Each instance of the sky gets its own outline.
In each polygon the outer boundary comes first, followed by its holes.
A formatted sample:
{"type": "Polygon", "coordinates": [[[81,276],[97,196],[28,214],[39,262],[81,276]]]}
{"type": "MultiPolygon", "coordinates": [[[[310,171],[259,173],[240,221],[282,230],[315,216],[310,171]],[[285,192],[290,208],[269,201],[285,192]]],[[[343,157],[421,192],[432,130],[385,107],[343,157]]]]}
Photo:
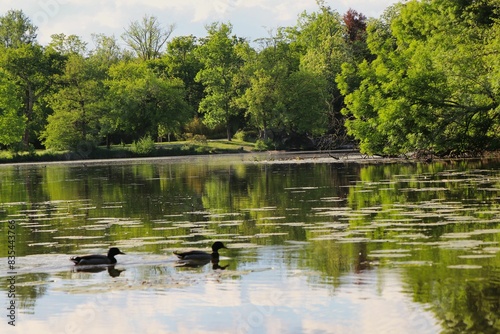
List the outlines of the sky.
{"type": "MultiPolygon", "coordinates": [[[[213,22],[230,22],[233,27],[233,33],[252,41],[256,39],[269,36],[269,31],[275,31],[277,27],[295,25],[299,14],[304,11],[313,12],[319,8],[314,0],[127,0],[1,0],[0,5],[0,15],[3,16],[10,9],[22,10],[38,28],[38,41],[43,45],[49,44],[52,34],[78,35],[91,46],[91,33],[103,33],[107,35],[114,35],[118,40],[131,22],[138,20],[145,16],[156,16],[165,27],[174,24],[175,28],[171,36],[194,35],[198,37],[206,36],[205,26],[213,22]]],[[[326,4],[342,15],[350,8],[369,17],[379,17],[387,7],[400,0],[325,0],[326,4]]]]}

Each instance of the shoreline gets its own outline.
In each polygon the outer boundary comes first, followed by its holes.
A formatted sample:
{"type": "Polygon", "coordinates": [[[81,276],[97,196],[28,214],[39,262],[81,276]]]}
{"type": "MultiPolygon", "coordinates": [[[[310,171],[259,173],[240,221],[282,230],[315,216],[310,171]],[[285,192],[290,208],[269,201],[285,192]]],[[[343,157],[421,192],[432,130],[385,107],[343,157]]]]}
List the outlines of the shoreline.
{"type": "MultiPolygon", "coordinates": [[[[80,166],[82,165],[89,166],[117,164],[139,164],[155,162],[182,162],[198,160],[214,160],[223,161],[227,158],[231,162],[237,160],[241,162],[256,163],[275,163],[279,161],[293,161],[297,162],[316,161],[322,160],[322,162],[330,161],[333,162],[342,162],[364,159],[359,152],[350,150],[348,152],[351,156],[347,159],[340,157],[336,159],[330,155],[335,154],[340,156],[346,154],[346,150],[340,150],[336,151],[264,151],[262,152],[252,151],[232,153],[230,152],[206,154],[175,155],[169,156],[134,157],[120,158],[115,158],[67,160],[33,161],[11,162],[6,162],[0,163],[0,168],[4,166],[33,166],[56,165],[75,165],[80,166]]],[[[368,159],[381,159],[386,160],[387,158],[378,157],[376,158],[365,158],[368,159]]]]}
{"type": "MultiPolygon", "coordinates": [[[[20,167],[69,165],[80,166],[122,165],[154,163],[181,163],[192,162],[198,160],[206,160],[206,163],[232,163],[236,161],[247,163],[278,164],[282,164],[293,163],[297,164],[308,163],[329,163],[333,164],[356,163],[362,164],[377,163],[429,163],[429,161],[413,158],[394,157],[370,156],[364,155],[354,150],[332,150],[330,151],[277,151],[225,153],[163,156],[115,158],[68,160],[36,161],[8,162],[0,163],[0,168],[12,166],[20,167]]],[[[437,158],[432,161],[492,159],[496,158],[495,156],[483,157],[453,158],[437,158]]]]}

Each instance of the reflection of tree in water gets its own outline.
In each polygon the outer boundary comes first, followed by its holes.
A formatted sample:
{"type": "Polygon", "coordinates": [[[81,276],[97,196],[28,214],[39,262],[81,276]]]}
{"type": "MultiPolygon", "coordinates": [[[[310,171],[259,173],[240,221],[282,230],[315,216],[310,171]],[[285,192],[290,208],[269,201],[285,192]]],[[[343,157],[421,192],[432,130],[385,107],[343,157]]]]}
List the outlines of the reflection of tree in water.
{"type": "MultiPolygon", "coordinates": [[[[348,198],[349,206],[369,213],[362,219],[356,218],[349,222],[350,229],[376,226],[363,236],[375,240],[379,240],[396,238],[407,239],[402,231],[411,231],[419,240],[420,248],[406,248],[413,253],[413,258],[418,262],[436,264],[404,267],[402,278],[406,283],[414,301],[430,306],[437,319],[441,319],[441,325],[445,333],[500,333],[500,318],[498,311],[500,304],[500,273],[482,269],[453,269],[448,267],[457,265],[457,256],[464,251],[482,252],[480,244],[497,243],[498,239],[492,234],[471,235],[471,246],[464,246],[459,242],[451,241],[454,246],[449,249],[439,247],[433,242],[447,242],[442,236],[448,233],[452,235],[464,235],[478,231],[498,228],[497,215],[497,204],[490,191],[484,191],[484,185],[491,182],[489,172],[472,173],[473,167],[497,170],[495,166],[491,167],[485,162],[466,164],[462,162],[439,162],[441,163],[410,165],[397,164],[385,166],[375,165],[365,166],[360,173],[361,181],[351,188],[348,198]],[[373,222],[386,222],[403,225],[409,216],[411,222],[400,231],[396,228],[374,224],[373,222]],[[465,223],[447,223],[459,216],[465,223]],[[384,207],[386,210],[366,210],[366,209],[384,207]],[[467,207],[474,204],[474,210],[467,211],[467,207]],[[406,175],[402,179],[397,175],[406,175]]],[[[499,268],[500,258],[497,256],[463,264],[481,265],[485,268],[499,268]]],[[[392,247],[386,242],[379,244],[378,248],[387,250],[392,247]]]]}
{"type": "Polygon", "coordinates": [[[429,305],[433,312],[440,321],[444,333],[500,333],[500,315],[498,311],[500,307],[500,274],[498,270],[489,274],[485,271],[479,270],[471,270],[449,269],[444,266],[440,268],[434,268],[434,266],[409,268],[404,278],[413,294],[414,301],[429,305]]]}
{"type": "Polygon", "coordinates": [[[20,275],[16,277],[16,300],[19,304],[19,308],[26,312],[32,313],[34,312],[29,310],[34,310],[35,304],[37,299],[41,297],[46,293],[49,282],[48,281],[50,275],[45,273],[34,273],[30,274],[20,275]],[[26,283],[25,285],[22,283],[26,283]]]}
{"type": "Polygon", "coordinates": [[[338,287],[340,283],[339,279],[343,276],[349,273],[361,274],[366,270],[370,269],[367,259],[367,243],[340,243],[335,240],[319,240],[311,243],[309,250],[303,253],[303,262],[301,266],[317,270],[322,273],[322,278],[325,278],[327,282],[331,282],[334,286],[338,287]]]}
{"type": "Polygon", "coordinates": [[[432,309],[441,321],[445,333],[500,333],[500,315],[498,311],[500,308],[500,276],[497,272],[497,278],[486,281],[475,280],[460,282],[452,282],[439,286],[442,290],[440,294],[441,298],[438,297],[438,303],[431,299],[432,309]]]}

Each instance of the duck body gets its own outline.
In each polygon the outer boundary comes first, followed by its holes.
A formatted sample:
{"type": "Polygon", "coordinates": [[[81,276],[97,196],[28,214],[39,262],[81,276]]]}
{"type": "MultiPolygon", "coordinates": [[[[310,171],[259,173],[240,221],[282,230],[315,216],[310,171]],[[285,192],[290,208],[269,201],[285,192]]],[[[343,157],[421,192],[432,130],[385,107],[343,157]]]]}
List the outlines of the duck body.
{"type": "Polygon", "coordinates": [[[112,264],[116,264],[117,262],[115,255],[121,254],[125,254],[115,247],[110,248],[107,255],[89,255],[73,257],[69,259],[77,265],[93,265],[112,264]]]}
{"type": "Polygon", "coordinates": [[[173,252],[180,260],[187,261],[198,261],[207,263],[214,259],[218,259],[219,255],[218,250],[222,248],[226,248],[222,242],[216,241],[212,246],[212,254],[203,251],[197,250],[190,251],[186,252],[173,252]]]}
{"type": "Polygon", "coordinates": [[[187,252],[181,252],[183,253],[174,252],[175,255],[181,260],[198,260],[202,261],[206,260],[208,262],[212,259],[213,255],[209,253],[202,251],[191,251],[187,252]]]}

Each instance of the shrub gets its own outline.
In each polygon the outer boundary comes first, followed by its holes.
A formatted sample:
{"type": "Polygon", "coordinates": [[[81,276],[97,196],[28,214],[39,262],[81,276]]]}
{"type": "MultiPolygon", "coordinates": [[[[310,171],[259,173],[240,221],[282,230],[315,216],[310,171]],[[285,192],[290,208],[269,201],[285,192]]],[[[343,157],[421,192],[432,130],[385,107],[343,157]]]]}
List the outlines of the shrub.
{"type": "Polygon", "coordinates": [[[148,155],[152,153],[155,149],[155,143],[153,139],[149,135],[143,137],[137,141],[134,141],[131,146],[131,151],[137,154],[142,155],[148,155]]]}
{"type": "Polygon", "coordinates": [[[234,139],[238,141],[252,142],[255,141],[258,136],[258,135],[255,131],[251,131],[239,130],[234,134],[233,139],[234,139]]]}
{"type": "Polygon", "coordinates": [[[255,144],[254,149],[254,150],[259,151],[265,151],[270,149],[272,145],[272,141],[268,139],[269,140],[258,139],[255,144]]]}
{"type": "Polygon", "coordinates": [[[198,135],[198,134],[193,136],[192,141],[196,143],[206,144],[207,143],[207,139],[205,135],[198,135]]]}
{"type": "Polygon", "coordinates": [[[247,139],[247,135],[245,131],[243,130],[239,130],[234,134],[233,139],[234,139],[238,141],[246,141],[247,139]]]}
{"type": "Polygon", "coordinates": [[[191,134],[196,133],[200,134],[206,132],[207,129],[205,125],[203,124],[201,119],[197,117],[196,117],[193,119],[188,123],[184,126],[184,132],[191,133],[191,134]]]}

